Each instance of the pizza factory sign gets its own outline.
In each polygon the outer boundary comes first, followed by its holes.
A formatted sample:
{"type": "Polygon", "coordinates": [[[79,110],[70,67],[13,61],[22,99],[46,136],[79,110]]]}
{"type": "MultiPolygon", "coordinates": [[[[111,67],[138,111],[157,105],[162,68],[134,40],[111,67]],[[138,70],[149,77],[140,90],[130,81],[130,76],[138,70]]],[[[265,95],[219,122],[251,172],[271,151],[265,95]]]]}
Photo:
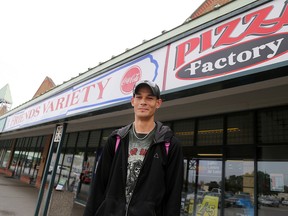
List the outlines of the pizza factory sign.
{"type": "Polygon", "coordinates": [[[174,72],[176,79],[181,80],[199,81],[204,79],[213,78],[245,70],[249,68],[263,66],[269,62],[275,62],[287,53],[288,45],[288,34],[287,30],[288,20],[288,12],[287,1],[273,1],[269,4],[256,9],[236,17],[186,38],[171,45],[171,48],[174,52],[172,56],[170,54],[170,66],[174,72]]]}

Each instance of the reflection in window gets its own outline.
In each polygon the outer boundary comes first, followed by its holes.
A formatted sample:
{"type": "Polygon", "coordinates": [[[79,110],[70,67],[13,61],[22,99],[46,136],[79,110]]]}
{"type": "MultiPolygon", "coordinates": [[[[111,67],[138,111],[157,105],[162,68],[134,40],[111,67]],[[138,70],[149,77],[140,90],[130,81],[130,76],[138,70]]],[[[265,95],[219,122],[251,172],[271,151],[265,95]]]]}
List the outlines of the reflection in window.
{"type": "MultiPolygon", "coordinates": [[[[62,174],[66,176],[62,176],[62,178],[68,179],[67,178],[67,173],[66,169],[64,172],[62,168],[64,166],[62,166],[64,158],[64,155],[66,151],[66,147],[68,140],[70,136],[70,134],[63,134],[64,138],[61,150],[59,157],[59,160],[57,165],[56,168],[55,167],[55,163],[57,155],[57,147],[58,146],[54,145],[52,158],[49,169],[48,174],[53,174],[52,173],[53,170],[56,169],[56,174],[54,182],[55,187],[57,185],[60,179],[62,174]],[[63,171],[63,174],[60,173],[63,171]]],[[[47,181],[50,181],[51,177],[51,175],[50,175],[47,177],[47,181]]]]}
{"type": "Polygon", "coordinates": [[[16,170],[20,164],[20,159],[21,149],[22,143],[24,140],[24,138],[20,138],[22,139],[17,139],[16,145],[15,146],[15,150],[13,156],[13,158],[9,168],[11,171],[15,171],[16,173],[16,170]]]}
{"type": "Polygon", "coordinates": [[[219,160],[195,160],[185,160],[184,163],[186,172],[184,178],[184,188],[182,196],[182,203],[181,201],[182,209],[182,215],[207,215],[204,213],[209,211],[210,215],[220,215],[221,203],[221,184],[222,166],[222,162],[219,160]]]}
{"type": "Polygon", "coordinates": [[[71,173],[75,174],[74,176],[70,176],[69,183],[69,185],[73,186],[73,189],[71,188],[75,193],[79,190],[80,190],[80,184],[83,164],[86,146],[87,145],[89,132],[80,132],[78,138],[78,140],[76,144],[77,147],[74,156],[71,173]]]}
{"type": "Polygon", "coordinates": [[[254,161],[230,160],[226,161],[225,168],[225,192],[224,196],[225,206],[225,215],[254,215],[254,161]]]}
{"type": "Polygon", "coordinates": [[[1,165],[2,167],[6,168],[8,164],[8,160],[9,160],[11,154],[11,150],[7,150],[7,152],[5,148],[3,151],[2,159],[3,158],[1,165]]]}
{"type": "Polygon", "coordinates": [[[83,164],[81,173],[79,179],[80,177],[80,182],[78,187],[78,191],[77,198],[80,200],[87,201],[89,193],[91,181],[92,181],[93,173],[93,168],[95,164],[95,160],[97,159],[97,152],[100,152],[97,147],[98,147],[100,140],[100,136],[101,132],[102,131],[98,130],[96,131],[91,131],[90,130],[88,138],[89,137],[87,146],[87,150],[85,153],[83,160],[83,164]]]}
{"type": "Polygon", "coordinates": [[[78,139],[78,133],[74,132],[75,133],[70,133],[68,139],[65,151],[64,156],[59,162],[59,166],[58,167],[61,178],[67,179],[68,181],[68,188],[71,192],[74,188],[75,182],[77,177],[77,173],[73,171],[72,170],[72,163],[73,163],[76,146],[76,143],[78,139]]]}
{"type": "Polygon", "coordinates": [[[0,167],[6,168],[8,164],[8,161],[10,157],[11,153],[12,140],[2,140],[1,142],[0,140],[0,145],[2,148],[0,152],[0,167]]]}
{"type": "Polygon", "coordinates": [[[259,161],[258,164],[258,203],[260,206],[258,213],[259,216],[268,216],[281,215],[288,215],[288,208],[287,210],[288,202],[288,163],[283,161],[284,162],[268,161],[259,161]]]}
{"type": "Polygon", "coordinates": [[[198,204],[196,208],[197,214],[203,215],[201,214],[204,212],[211,211],[211,213],[214,212],[214,215],[220,215],[221,203],[221,187],[222,165],[222,161],[218,160],[214,160],[210,159],[212,160],[199,160],[199,164],[198,185],[197,199],[196,201],[199,205],[198,204]],[[202,190],[203,194],[199,194],[202,190]]]}

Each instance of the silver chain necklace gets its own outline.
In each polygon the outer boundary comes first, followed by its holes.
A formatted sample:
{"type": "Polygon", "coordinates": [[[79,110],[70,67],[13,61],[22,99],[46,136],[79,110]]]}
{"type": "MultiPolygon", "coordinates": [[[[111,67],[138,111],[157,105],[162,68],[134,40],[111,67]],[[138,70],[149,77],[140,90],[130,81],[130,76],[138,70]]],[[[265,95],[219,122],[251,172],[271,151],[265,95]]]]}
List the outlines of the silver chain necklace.
{"type": "Polygon", "coordinates": [[[143,137],[141,138],[137,136],[137,132],[136,134],[134,123],[132,128],[134,136],[139,140],[143,140],[147,138],[151,133],[154,129],[156,124],[154,122],[154,126],[152,130],[147,134],[143,137]]]}

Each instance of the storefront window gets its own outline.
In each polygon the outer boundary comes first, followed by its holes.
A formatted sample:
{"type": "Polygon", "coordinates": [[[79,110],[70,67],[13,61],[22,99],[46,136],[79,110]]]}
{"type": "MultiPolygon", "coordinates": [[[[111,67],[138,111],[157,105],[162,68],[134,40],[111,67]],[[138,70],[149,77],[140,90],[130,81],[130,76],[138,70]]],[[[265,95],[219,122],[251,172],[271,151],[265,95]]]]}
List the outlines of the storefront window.
{"type": "Polygon", "coordinates": [[[30,137],[28,138],[29,137],[25,138],[25,141],[21,150],[22,150],[20,158],[21,164],[20,169],[19,169],[17,174],[19,175],[19,176],[23,174],[27,174],[29,171],[29,161],[27,160],[30,147],[31,142],[31,138],[30,137]]]}
{"type": "MultiPolygon", "coordinates": [[[[37,137],[37,139],[36,146],[32,149],[34,149],[33,159],[32,160],[32,167],[30,171],[30,174],[33,178],[34,183],[37,177],[38,172],[41,160],[42,153],[44,144],[44,137],[37,137]]],[[[47,137],[46,138],[47,140],[47,137]]]]}
{"type": "Polygon", "coordinates": [[[24,161],[23,174],[28,175],[29,175],[30,171],[32,168],[32,163],[34,155],[35,148],[37,141],[37,137],[32,137],[34,138],[29,139],[28,143],[26,143],[25,159],[24,161]]]}
{"type": "Polygon", "coordinates": [[[2,148],[0,152],[0,167],[5,168],[7,167],[9,158],[10,158],[11,150],[10,151],[11,147],[11,140],[3,140],[5,141],[1,141],[0,144],[2,148]]]}
{"type": "Polygon", "coordinates": [[[182,198],[182,211],[181,215],[186,215],[190,216],[195,215],[220,215],[221,207],[221,182],[222,168],[222,164],[221,160],[209,159],[198,159],[194,160],[184,160],[185,168],[184,184],[184,188],[182,198]]]}
{"type": "Polygon", "coordinates": [[[184,181],[182,197],[181,202],[181,215],[191,215],[193,214],[194,204],[195,184],[196,186],[195,178],[196,180],[196,160],[192,159],[185,159],[184,162],[184,181]]]}
{"type": "MultiPolygon", "coordinates": [[[[67,172],[68,172],[66,166],[64,169],[62,165],[63,163],[64,157],[67,147],[66,147],[70,134],[64,134],[64,138],[61,151],[59,157],[59,161],[56,168],[56,173],[54,181],[54,184],[57,185],[61,177],[61,172],[62,174],[64,179],[67,180],[68,177],[67,172]]],[[[50,181],[51,179],[52,173],[54,169],[56,159],[57,155],[57,145],[54,145],[52,157],[51,162],[49,168],[48,174],[47,181],[50,181]]]]}
{"type": "Polygon", "coordinates": [[[224,206],[224,215],[230,216],[237,215],[245,215],[254,216],[254,162],[247,160],[227,160],[225,166],[225,183],[224,206]]]}
{"type": "Polygon", "coordinates": [[[192,146],[194,143],[194,135],[195,121],[191,119],[192,120],[185,120],[177,121],[173,123],[173,130],[175,134],[181,141],[181,145],[184,146],[192,146]]]}
{"type": "Polygon", "coordinates": [[[259,112],[258,117],[258,125],[259,125],[258,130],[259,138],[258,136],[259,142],[260,143],[266,144],[273,143],[277,144],[280,143],[286,143],[287,145],[288,139],[288,111],[287,107],[285,108],[280,108],[269,110],[267,110],[259,112]]]}
{"type": "Polygon", "coordinates": [[[97,154],[98,155],[101,151],[100,152],[98,148],[100,140],[101,131],[99,130],[97,131],[90,131],[89,134],[88,139],[88,143],[86,149],[87,149],[84,156],[83,160],[82,171],[80,175],[80,182],[78,188],[78,190],[77,199],[85,202],[88,198],[89,194],[90,185],[92,181],[93,177],[93,167],[95,167],[96,162],[98,158],[97,154]]]}
{"type": "Polygon", "coordinates": [[[78,138],[78,133],[70,133],[68,139],[64,154],[62,160],[59,161],[59,165],[57,169],[58,170],[59,168],[59,172],[62,179],[66,179],[67,180],[68,188],[71,192],[73,190],[75,182],[77,177],[77,173],[73,171],[72,170],[72,165],[74,158],[74,154],[76,149],[76,145],[78,138]]]}
{"type": "Polygon", "coordinates": [[[227,121],[227,143],[228,145],[241,144],[253,144],[253,130],[254,126],[253,125],[253,114],[254,113],[250,112],[248,113],[244,113],[233,115],[228,116],[227,121]]]}
{"type": "Polygon", "coordinates": [[[287,154],[288,150],[287,146],[280,145],[278,146],[268,147],[264,147],[259,150],[260,160],[257,165],[258,167],[257,178],[258,176],[258,202],[259,206],[258,213],[259,216],[269,216],[288,215],[288,156],[287,154]]]}
{"type": "Polygon", "coordinates": [[[14,152],[12,161],[9,168],[10,170],[15,172],[15,174],[17,170],[21,164],[21,159],[20,161],[21,153],[22,153],[21,150],[23,144],[22,143],[24,142],[24,138],[20,138],[22,139],[17,139],[16,145],[15,146],[15,150],[14,152]]]}
{"type": "Polygon", "coordinates": [[[9,160],[11,154],[11,150],[9,150],[5,151],[5,152],[2,163],[2,167],[6,168],[8,164],[8,160],[9,160]]]}
{"type": "Polygon", "coordinates": [[[200,119],[198,123],[197,140],[197,144],[198,146],[211,145],[222,145],[223,143],[223,117],[212,117],[210,118],[200,119]]]}
{"type": "Polygon", "coordinates": [[[69,180],[69,184],[72,185],[73,185],[73,190],[76,194],[80,185],[79,186],[81,179],[83,171],[82,173],[82,171],[86,147],[88,140],[88,138],[89,132],[79,132],[77,144],[76,142],[76,151],[74,155],[72,167],[72,172],[75,173],[75,177],[74,179],[70,178],[69,180]]]}

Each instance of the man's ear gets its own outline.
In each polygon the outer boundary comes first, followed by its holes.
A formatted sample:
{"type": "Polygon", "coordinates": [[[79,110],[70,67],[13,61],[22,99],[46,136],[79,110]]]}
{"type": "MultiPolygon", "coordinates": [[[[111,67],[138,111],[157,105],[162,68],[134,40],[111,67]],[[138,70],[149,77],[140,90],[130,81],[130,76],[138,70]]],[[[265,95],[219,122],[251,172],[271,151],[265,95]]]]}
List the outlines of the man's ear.
{"type": "Polygon", "coordinates": [[[131,97],[131,101],[130,101],[133,108],[134,106],[134,97],[131,97]]]}

